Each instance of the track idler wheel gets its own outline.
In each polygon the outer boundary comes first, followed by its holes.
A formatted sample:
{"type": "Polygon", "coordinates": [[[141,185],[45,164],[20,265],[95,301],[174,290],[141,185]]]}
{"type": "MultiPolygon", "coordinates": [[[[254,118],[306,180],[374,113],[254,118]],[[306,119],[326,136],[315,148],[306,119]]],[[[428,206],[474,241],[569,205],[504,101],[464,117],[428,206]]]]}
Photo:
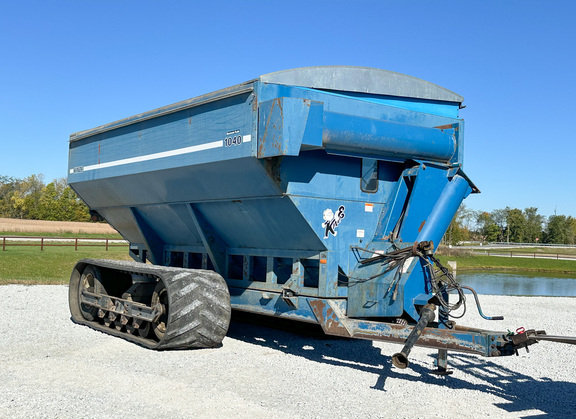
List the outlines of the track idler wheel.
{"type": "Polygon", "coordinates": [[[92,321],[97,320],[99,313],[99,309],[96,307],[83,304],[80,297],[84,290],[94,293],[99,293],[106,294],[106,290],[105,290],[101,280],[101,270],[96,266],[88,265],[83,270],[80,276],[72,276],[69,289],[69,299],[70,309],[73,315],[75,314],[80,315],[87,321],[92,321]]]}
{"type": "Polygon", "coordinates": [[[168,319],[169,303],[168,298],[168,294],[165,286],[163,282],[159,281],[154,290],[152,297],[152,307],[158,307],[160,312],[160,316],[152,323],[152,327],[155,335],[160,342],[164,337],[166,330],[166,326],[168,319]]]}

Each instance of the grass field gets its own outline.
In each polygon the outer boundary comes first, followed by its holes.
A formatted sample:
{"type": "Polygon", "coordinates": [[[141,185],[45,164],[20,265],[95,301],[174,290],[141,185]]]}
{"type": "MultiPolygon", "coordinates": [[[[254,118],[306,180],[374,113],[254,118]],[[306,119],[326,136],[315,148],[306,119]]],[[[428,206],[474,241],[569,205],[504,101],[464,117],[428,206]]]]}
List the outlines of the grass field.
{"type": "MultiPolygon", "coordinates": [[[[0,242],[0,284],[14,283],[27,284],[67,284],[73,267],[78,260],[86,258],[129,260],[127,245],[117,246],[110,246],[107,252],[104,247],[82,246],[76,251],[73,246],[62,247],[47,246],[41,251],[39,244],[35,246],[16,246],[8,244],[4,252],[0,242]]],[[[105,223],[88,223],[24,220],[6,219],[0,218],[0,236],[25,236],[71,238],[121,239],[122,238],[115,230],[105,223]]]]}
{"type": "Polygon", "coordinates": [[[0,284],[16,283],[23,284],[67,284],[74,266],[77,261],[84,258],[90,258],[124,260],[130,260],[128,253],[128,246],[112,247],[107,251],[102,247],[83,247],[76,251],[71,247],[46,247],[42,252],[39,247],[25,246],[27,247],[8,247],[6,251],[0,251],[0,284]]]}
{"type": "Polygon", "coordinates": [[[516,252],[528,253],[545,254],[555,254],[576,255],[576,247],[539,247],[537,248],[530,248],[506,249],[516,252]]]}
{"type": "Polygon", "coordinates": [[[463,252],[461,253],[441,254],[437,256],[443,264],[447,266],[447,261],[457,261],[457,270],[516,270],[546,272],[552,272],[576,274],[576,261],[572,260],[561,260],[537,258],[518,258],[491,256],[470,255],[463,252]]]}

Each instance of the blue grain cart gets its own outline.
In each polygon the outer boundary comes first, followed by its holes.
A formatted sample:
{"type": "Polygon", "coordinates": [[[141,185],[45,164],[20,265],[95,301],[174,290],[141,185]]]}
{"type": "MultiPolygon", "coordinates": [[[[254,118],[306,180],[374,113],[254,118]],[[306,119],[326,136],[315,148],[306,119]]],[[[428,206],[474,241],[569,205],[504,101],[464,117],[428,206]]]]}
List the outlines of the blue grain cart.
{"type": "Polygon", "coordinates": [[[90,208],[94,219],[104,219],[127,239],[134,262],[80,260],[71,276],[70,307],[74,321],[156,349],[216,346],[225,337],[232,309],[320,324],[327,334],[356,338],[394,341],[406,345],[393,359],[396,366],[405,367],[412,344],[439,349],[438,371],[445,372],[447,350],[492,356],[513,354],[518,346],[535,343],[535,335],[515,340],[506,333],[464,328],[449,320],[451,311],[463,305],[463,290],[433,255],[464,197],[478,191],[462,170],[464,124],[457,114],[464,98],[446,89],[410,76],[371,68],[332,66],[295,69],[268,74],[248,82],[71,135],[68,182],[90,208]]]}

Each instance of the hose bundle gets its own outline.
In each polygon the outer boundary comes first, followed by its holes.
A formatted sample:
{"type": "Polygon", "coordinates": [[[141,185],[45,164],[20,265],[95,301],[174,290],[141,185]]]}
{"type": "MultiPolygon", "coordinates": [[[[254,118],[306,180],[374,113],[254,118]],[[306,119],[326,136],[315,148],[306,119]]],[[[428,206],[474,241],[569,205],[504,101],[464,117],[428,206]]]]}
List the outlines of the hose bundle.
{"type": "MultiPolygon", "coordinates": [[[[398,292],[398,289],[404,266],[408,259],[412,257],[418,257],[423,263],[428,270],[433,293],[435,298],[444,311],[454,318],[460,318],[466,313],[465,295],[463,290],[450,271],[433,255],[434,249],[434,245],[432,241],[425,241],[421,242],[415,242],[412,247],[407,247],[382,254],[369,251],[375,255],[372,257],[360,260],[360,265],[366,265],[379,262],[385,267],[384,271],[365,279],[358,279],[353,282],[365,282],[374,279],[396,269],[394,277],[386,293],[387,294],[394,288],[392,299],[395,300],[398,292]],[[447,295],[454,292],[458,294],[458,298],[456,302],[451,304],[447,295]],[[465,308],[461,314],[456,316],[451,313],[463,306],[465,308]]],[[[367,251],[367,249],[356,249],[367,251]]]]}

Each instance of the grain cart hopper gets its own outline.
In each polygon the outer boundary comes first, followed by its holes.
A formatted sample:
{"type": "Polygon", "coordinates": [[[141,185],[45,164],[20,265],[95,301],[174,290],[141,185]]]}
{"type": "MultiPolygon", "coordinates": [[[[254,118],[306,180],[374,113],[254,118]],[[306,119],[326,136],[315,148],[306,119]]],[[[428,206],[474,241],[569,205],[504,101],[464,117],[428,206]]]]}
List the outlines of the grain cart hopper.
{"type": "Polygon", "coordinates": [[[398,342],[406,346],[393,359],[396,366],[405,367],[413,344],[439,349],[438,369],[445,372],[447,350],[490,356],[509,355],[540,338],[540,331],[517,335],[462,327],[449,320],[449,314],[463,303],[463,290],[433,256],[435,250],[463,199],[477,189],[462,171],[463,121],[457,117],[463,97],[426,81],[388,71],[356,67],[332,66],[296,69],[263,75],[255,80],[71,135],[68,182],[92,210],[93,219],[106,219],[129,243],[133,262],[84,259],[75,266],[70,281],[70,308],[74,321],[151,348],[162,349],[218,346],[226,333],[232,309],[320,324],[328,335],[398,342]],[[448,293],[456,293],[450,303],[448,293]]]}

